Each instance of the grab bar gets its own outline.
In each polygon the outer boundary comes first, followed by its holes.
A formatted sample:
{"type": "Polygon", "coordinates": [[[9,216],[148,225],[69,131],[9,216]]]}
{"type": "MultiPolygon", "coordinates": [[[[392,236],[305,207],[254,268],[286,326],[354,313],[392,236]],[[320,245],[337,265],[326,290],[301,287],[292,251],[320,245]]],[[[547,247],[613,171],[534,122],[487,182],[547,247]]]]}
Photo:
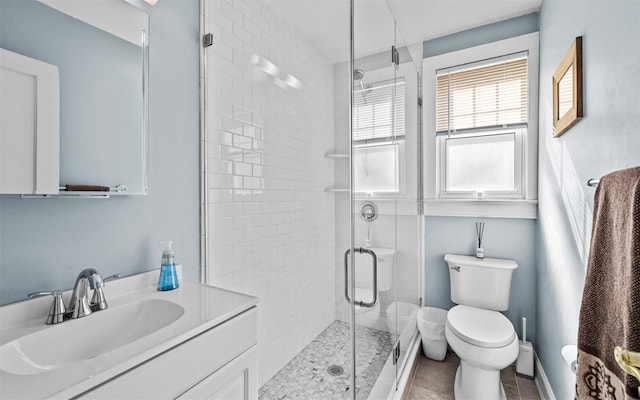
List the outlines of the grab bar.
{"type": "MultiPolygon", "coordinates": [[[[374,307],[377,301],[377,256],[373,250],[368,249],[360,247],[361,248],[355,248],[352,250],[362,253],[367,253],[373,257],[373,302],[365,302],[361,300],[353,300],[353,303],[361,307],[367,307],[369,308],[374,307]]],[[[349,287],[348,283],[349,281],[348,264],[349,254],[352,249],[349,249],[345,253],[344,259],[345,271],[345,298],[351,305],[352,301],[349,295],[349,287]]]]}

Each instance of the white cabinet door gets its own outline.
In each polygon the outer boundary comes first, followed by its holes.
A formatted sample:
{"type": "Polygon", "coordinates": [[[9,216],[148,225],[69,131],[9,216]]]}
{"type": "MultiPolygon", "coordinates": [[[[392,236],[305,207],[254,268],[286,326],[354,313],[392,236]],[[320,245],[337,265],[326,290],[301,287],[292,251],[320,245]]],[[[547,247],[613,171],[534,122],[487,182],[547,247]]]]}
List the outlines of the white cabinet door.
{"type": "Polygon", "coordinates": [[[196,400],[205,399],[218,400],[222,399],[227,400],[258,400],[258,379],[257,375],[258,371],[256,346],[254,346],[216,372],[211,375],[183,394],[177,399],[192,399],[196,400]]]}
{"type": "Polygon", "coordinates": [[[0,194],[50,194],[59,192],[59,76],[57,67],[4,49],[0,49],[0,194]]]}

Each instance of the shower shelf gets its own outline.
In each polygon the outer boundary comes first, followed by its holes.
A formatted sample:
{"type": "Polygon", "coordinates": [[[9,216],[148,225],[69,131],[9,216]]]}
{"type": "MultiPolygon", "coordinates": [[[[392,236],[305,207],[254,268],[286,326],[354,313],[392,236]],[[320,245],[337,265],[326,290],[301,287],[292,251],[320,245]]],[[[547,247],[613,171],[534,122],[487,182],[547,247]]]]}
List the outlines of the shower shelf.
{"type": "Polygon", "coordinates": [[[341,188],[331,187],[327,187],[323,190],[326,192],[348,192],[350,191],[349,188],[341,188]]]}
{"type": "Polygon", "coordinates": [[[349,154],[343,153],[332,152],[328,152],[323,155],[327,158],[334,159],[334,160],[341,159],[347,159],[349,158],[349,154]]]}

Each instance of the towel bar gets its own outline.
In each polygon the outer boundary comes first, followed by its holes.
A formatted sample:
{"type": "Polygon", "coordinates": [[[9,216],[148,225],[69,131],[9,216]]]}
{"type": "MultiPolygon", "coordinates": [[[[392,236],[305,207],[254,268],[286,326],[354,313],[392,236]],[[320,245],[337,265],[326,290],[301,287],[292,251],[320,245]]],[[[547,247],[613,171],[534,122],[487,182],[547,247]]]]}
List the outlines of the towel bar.
{"type": "Polygon", "coordinates": [[[597,187],[599,183],[600,180],[598,179],[594,179],[592,178],[587,181],[587,185],[591,187],[597,187]]]}

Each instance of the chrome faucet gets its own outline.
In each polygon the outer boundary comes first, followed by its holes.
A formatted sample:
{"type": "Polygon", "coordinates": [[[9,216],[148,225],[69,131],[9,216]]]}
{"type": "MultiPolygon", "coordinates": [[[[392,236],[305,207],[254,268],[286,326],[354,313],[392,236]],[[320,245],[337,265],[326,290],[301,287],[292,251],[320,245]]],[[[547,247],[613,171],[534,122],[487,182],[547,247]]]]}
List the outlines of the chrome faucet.
{"type": "MultiPolygon", "coordinates": [[[[93,310],[90,304],[89,293],[89,287],[95,291],[100,290],[101,293],[104,285],[102,277],[94,268],[87,268],[80,272],[76,280],[72,294],[71,300],[67,312],[71,314],[70,318],[73,319],[80,318],[91,314],[93,310]]],[[[98,309],[105,309],[107,306],[103,293],[102,298],[103,307],[98,309]]]]}
{"type": "Polygon", "coordinates": [[[65,308],[62,298],[62,291],[29,293],[28,297],[32,298],[47,295],[53,295],[54,301],[50,309],[46,322],[48,324],[54,324],[62,322],[68,319],[77,319],[88,315],[95,311],[104,310],[108,306],[103,292],[104,282],[110,280],[120,277],[120,274],[113,275],[103,279],[99,272],[92,268],[87,268],[80,272],[76,280],[73,290],[69,306],[65,308]],[[89,301],[90,288],[93,290],[93,296],[89,301]]]}

